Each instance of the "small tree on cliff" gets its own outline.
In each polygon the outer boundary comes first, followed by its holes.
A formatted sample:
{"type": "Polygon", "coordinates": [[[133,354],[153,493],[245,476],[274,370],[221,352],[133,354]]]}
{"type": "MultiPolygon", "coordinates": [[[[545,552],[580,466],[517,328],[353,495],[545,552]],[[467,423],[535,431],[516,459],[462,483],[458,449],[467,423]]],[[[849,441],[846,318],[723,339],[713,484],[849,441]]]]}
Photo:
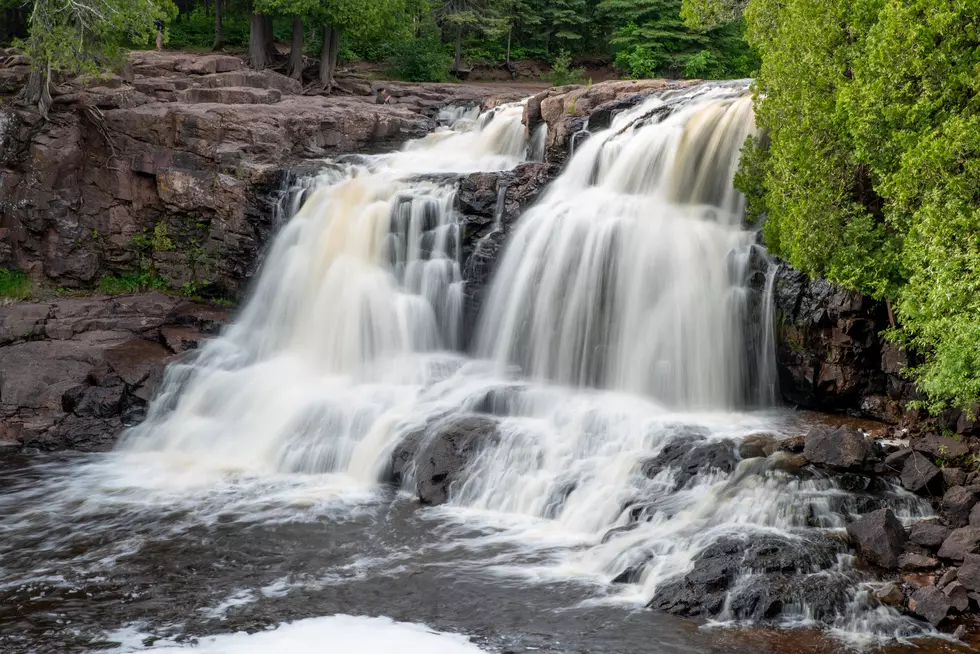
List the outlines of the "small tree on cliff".
{"type": "Polygon", "coordinates": [[[53,74],[60,72],[70,74],[93,73],[108,69],[120,61],[128,45],[149,43],[155,33],[154,20],[168,20],[176,15],[176,6],[169,0],[34,0],[29,20],[29,36],[19,44],[31,58],[31,74],[20,98],[25,104],[36,107],[45,118],[52,103],[51,88],[53,74]]]}

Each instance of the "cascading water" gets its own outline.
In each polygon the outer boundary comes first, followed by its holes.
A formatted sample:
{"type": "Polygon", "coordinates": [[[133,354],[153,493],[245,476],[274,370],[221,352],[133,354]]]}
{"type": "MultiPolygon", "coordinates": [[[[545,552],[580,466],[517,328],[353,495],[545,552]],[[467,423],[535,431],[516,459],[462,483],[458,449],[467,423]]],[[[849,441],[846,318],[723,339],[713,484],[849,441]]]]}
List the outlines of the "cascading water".
{"type": "MultiPolygon", "coordinates": [[[[889,485],[866,493],[847,493],[831,478],[804,468],[793,454],[759,455],[802,427],[787,413],[746,411],[771,405],[776,393],[771,299],[775,269],[759,274],[755,235],[742,227],[742,198],[731,185],[741,143],[755,130],[746,86],[725,84],[666,93],[616,117],[611,127],[582,142],[565,170],[512,232],[480,321],[477,359],[460,355],[461,237],[453,186],[432,173],[509,169],[529,153],[521,105],[506,105],[477,117],[469,107],[444,113],[446,127],[396,153],[332,163],[321,176],[297,184],[302,206],[283,228],[267,254],[252,297],[236,321],[192,358],[171,366],[146,421],[123,438],[118,456],[49,492],[30,485],[3,506],[14,516],[6,528],[54,550],[66,546],[58,510],[73,515],[106,544],[127,533],[119,552],[96,550],[99,565],[140,549],[131,540],[182,537],[215,530],[241,522],[253,534],[265,523],[273,534],[257,555],[304,568],[338,550],[371,551],[372,560],[350,563],[358,574],[380,564],[385,591],[370,590],[370,609],[394,596],[387,584],[405,573],[408,587],[445,565],[438,553],[477,552],[469,565],[484,585],[487,574],[535,581],[576,580],[589,590],[589,612],[636,604],[728,622],[771,620],[794,626],[819,623],[870,639],[931,633],[928,628],[871,599],[872,579],[855,569],[840,536],[849,517],[886,505],[907,523],[930,513],[927,503],[889,485]],[[406,545],[398,539],[405,521],[396,508],[338,546],[333,535],[355,524],[402,452],[412,461],[458,419],[478,417],[488,433],[472,447],[450,439],[452,456],[469,456],[448,485],[446,506],[421,513],[439,540],[406,545]],[[323,504],[330,506],[331,530],[306,557],[279,556],[278,548],[299,522],[319,523],[323,504]],[[163,515],[148,528],[139,521],[141,501],[163,515]],[[47,513],[21,508],[45,501],[47,513]]],[[[290,569],[285,577],[230,596],[222,610],[326,583],[347,584],[347,566],[316,579],[290,569]]],[[[400,476],[403,487],[447,480],[410,463],[400,476]]],[[[543,131],[537,130],[530,151],[543,153],[543,131]]],[[[424,594],[406,593],[410,604],[425,607],[424,594]]],[[[649,631],[640,631],[638,650],[648,652],[649,631]]],[[[568,645],[548,642],[547,651],[569,652],[568,645]]],[[[437,586],[451,593],[456,577],[437,586]]]]}

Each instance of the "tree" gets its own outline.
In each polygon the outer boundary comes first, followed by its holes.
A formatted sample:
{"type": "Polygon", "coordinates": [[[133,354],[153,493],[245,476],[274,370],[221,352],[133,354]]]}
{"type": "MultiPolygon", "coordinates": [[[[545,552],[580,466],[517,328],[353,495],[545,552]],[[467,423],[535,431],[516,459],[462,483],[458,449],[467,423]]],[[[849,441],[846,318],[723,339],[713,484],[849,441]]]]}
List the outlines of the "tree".
{"type": "Polygon", "coordinates": [[[515,29],[519,34],[541,25],[544,21],[540,9],[533,0],[498,0],[492,6],[492,11],[503,23],[506,27],[507,39],[505,61],[510,66],[512,41],[515,29]]]}
{"type": "Polygon", "coordinates": [[[437,18],[441,23],[449,26],[453,32],[455,41],[453,71],[462,71],[462,39],[464,31],[470,30],[481,32],[489,36],[501,35],[506,29],[505,22],[493,12],[487,0],[444,0],[436,12],[437,18]]]}
{"type": "Polygon", "coordinates": [[[68,74],[93,73],[110,67],[121,60],[126,44],[148,44],[155,33],[154,20],[168,20],[176,14],[176,8],[170,0],[35,0],[28,21],[29,35],[22,45],[31,59],[31,74],[21,96],[24,103],[36,107],[45,118],[52,102],[50,90],[53,75],[59,72],[68,74]]]}
{"type": "Polygon", "coordinates": [[[719,24],[738,19],[742,15],[749,0],[683,0],[681,8],[681,16],[687,26],[693,29],[701,29],[715,26],[719,24]]]}
{"type": "Polygon", "coordinates": [[[215,37],[212,50],[217,51],[223,49],[224,44],[222,8],[223,0],[215,0],[215,37]]]}
{"type": "Polygon", "coordinates": [[[812,276],[821,276],[890,303],[898,323],[890,335],[918,351],[925,361],[910,371],[934,411],[952,406],[970,409],[980,398],[980,212],[980,124],[977,99],[980,95],[980,0],[753,0],[746,10],[750,37],[763,56],[756,103],[757,123],[768,132],[769,149],[754,141],[747,149],[738,185],[747,190],[752,214],[765,217],[763,231],[769,249],[812,276]]]}
{"type": "Polygon", "coordinates": [[[552,41],[557,39],[566,43],[578,41],[582,38],[584,26],[588,23],[588,9],[585,0],[548,0],[542,9],[541,20],[546,29],[545,38],[545,46],[546,52],[550,52],[552,41]]]}

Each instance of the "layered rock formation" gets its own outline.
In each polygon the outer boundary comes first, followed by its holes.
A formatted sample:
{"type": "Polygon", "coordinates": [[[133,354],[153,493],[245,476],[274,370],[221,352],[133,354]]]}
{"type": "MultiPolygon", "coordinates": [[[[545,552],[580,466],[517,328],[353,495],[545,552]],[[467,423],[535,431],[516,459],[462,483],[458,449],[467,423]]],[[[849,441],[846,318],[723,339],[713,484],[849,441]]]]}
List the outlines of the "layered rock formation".
{"type": "MultiPolygon", "coordinates": [[[[262,247],[274,225],[272,219],[284,172],[301,161],[345,153],[383,151],[432,130],[432,116],[445,104],[482,101],[492,92],[485,88],[456,85],[420,85],[412,97],[403,94],[390,105],[376,105],[370,95],[307,96],[297,82],[271,71],[248,71],[237,56],[141,52],[133,54],[125,75],[76,80],[59,87],[50,122],[31,112],[3,105],[0,118],[0,267],[27,271],[41,285],[68,288],[91,288],[104,275],[142,273],[157,276],[173,289],[189,288],[210,296],[237,298],[254,271],[262,247]]],[[[7,54],[0,62],[7,85],[22,83],[28,71],[23,56],[7,54]]],[[[500,88],[498,101],[520,97],[525,91],[500,88]]]]}
{"type": "Polygon", "coordinates": [[[0,448],[95,451],[108,450],[123,427],[141,420],[146,405],[161,379],[164,367],[179,357],[191,355],[202,340],[214,335],[228,316],[224,308],[156,293],[129,296],[68,298],[39,303],[16,303],[0,309],[0,448]]]}

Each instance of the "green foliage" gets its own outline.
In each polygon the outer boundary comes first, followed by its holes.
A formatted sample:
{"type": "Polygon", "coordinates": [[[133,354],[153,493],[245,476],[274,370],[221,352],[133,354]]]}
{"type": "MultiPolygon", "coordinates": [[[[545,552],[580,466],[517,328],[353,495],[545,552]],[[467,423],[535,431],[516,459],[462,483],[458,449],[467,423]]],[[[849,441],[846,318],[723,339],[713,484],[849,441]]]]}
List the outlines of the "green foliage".
{"type": "MultiPolygon", "coordinates": [[[[198,7],[191,12],[182,16],[180,21],[170,23],[167,29],[167,47],[174,49],[199,50],[210,50],[215,39],[215,19],[213,15],[206,15],[203,7],[198,7]]],[[[222,26],[225,47],[242,48],[247,47],[249,38],[249,24],[247,15],[243,13],[223,15],[222,26]]]]}
{"type": "Polygon", "coordinates": [[[935,411],[949,406],[970,407],[980,396],[980,168],[980,0],[753,0],[746,12],[752,42],[763,55],[758,80],[757,121],[768,133],[772,144],[765,156],[756,151],[744,160],[737,184],[748,193],[751,214],[768,216],[763,229],[769,249],[802,270],[891,302],[900,325],[890,335],[923,355],[925,363],[910,371],[935,411]]]}
{"type": "Polygon", "coordinates": [[[152,290],[168,291],[169,285],[165,279],[148,271],[116,275],[106,275],[99,279],[98,290],[101,294],[111,295],[119,295],[130,294],[152,290]]]}
{"type": "Polygon", "coordinates": [[[32,284],[30,278],[24,273],[18,270],[0,269],[0,298],[23,300],[31,296],[32,284]]]}
{"type": "Polygon", "coordinates": [[[394,45],[388,61],[388,72],[393,77],[404,81],[417,82],[426,82],[445,81],[452,66],[452,56],[447,54],[443,49],[438,38],[429,37],[424,39],[406,40],[394,45]]]}
{"type": "Polygon", "coordinates": [[[656,76],[724,79],[750,77],[758,67],[758,56],[750,49],[744,38],[744,21],[740,18],[715,24],[705,29],[694,29],[686,25],[681,17],[681,0],[602,0],[597,6],[597,13],[616,27],[610,42],[615,49],[615,65],[628,77],[636,79],[656,76]]]}
{"type": "Polygon", "coordinates": [[[701,29],[714,26],[725,22],[735,20],[741,16],[748,0],[683,0],[681,10],[681,17],[687,26],[693,29],[701,29]]]}
{"type": "Polygon", "coordinates": [[[549,77],[549,80],[553,86],[562,86],[574,84],[584,84],[585,71],[580,68],[572,69],[572,57],[567,51],[563,50],[555,57],[549,77]]]}

